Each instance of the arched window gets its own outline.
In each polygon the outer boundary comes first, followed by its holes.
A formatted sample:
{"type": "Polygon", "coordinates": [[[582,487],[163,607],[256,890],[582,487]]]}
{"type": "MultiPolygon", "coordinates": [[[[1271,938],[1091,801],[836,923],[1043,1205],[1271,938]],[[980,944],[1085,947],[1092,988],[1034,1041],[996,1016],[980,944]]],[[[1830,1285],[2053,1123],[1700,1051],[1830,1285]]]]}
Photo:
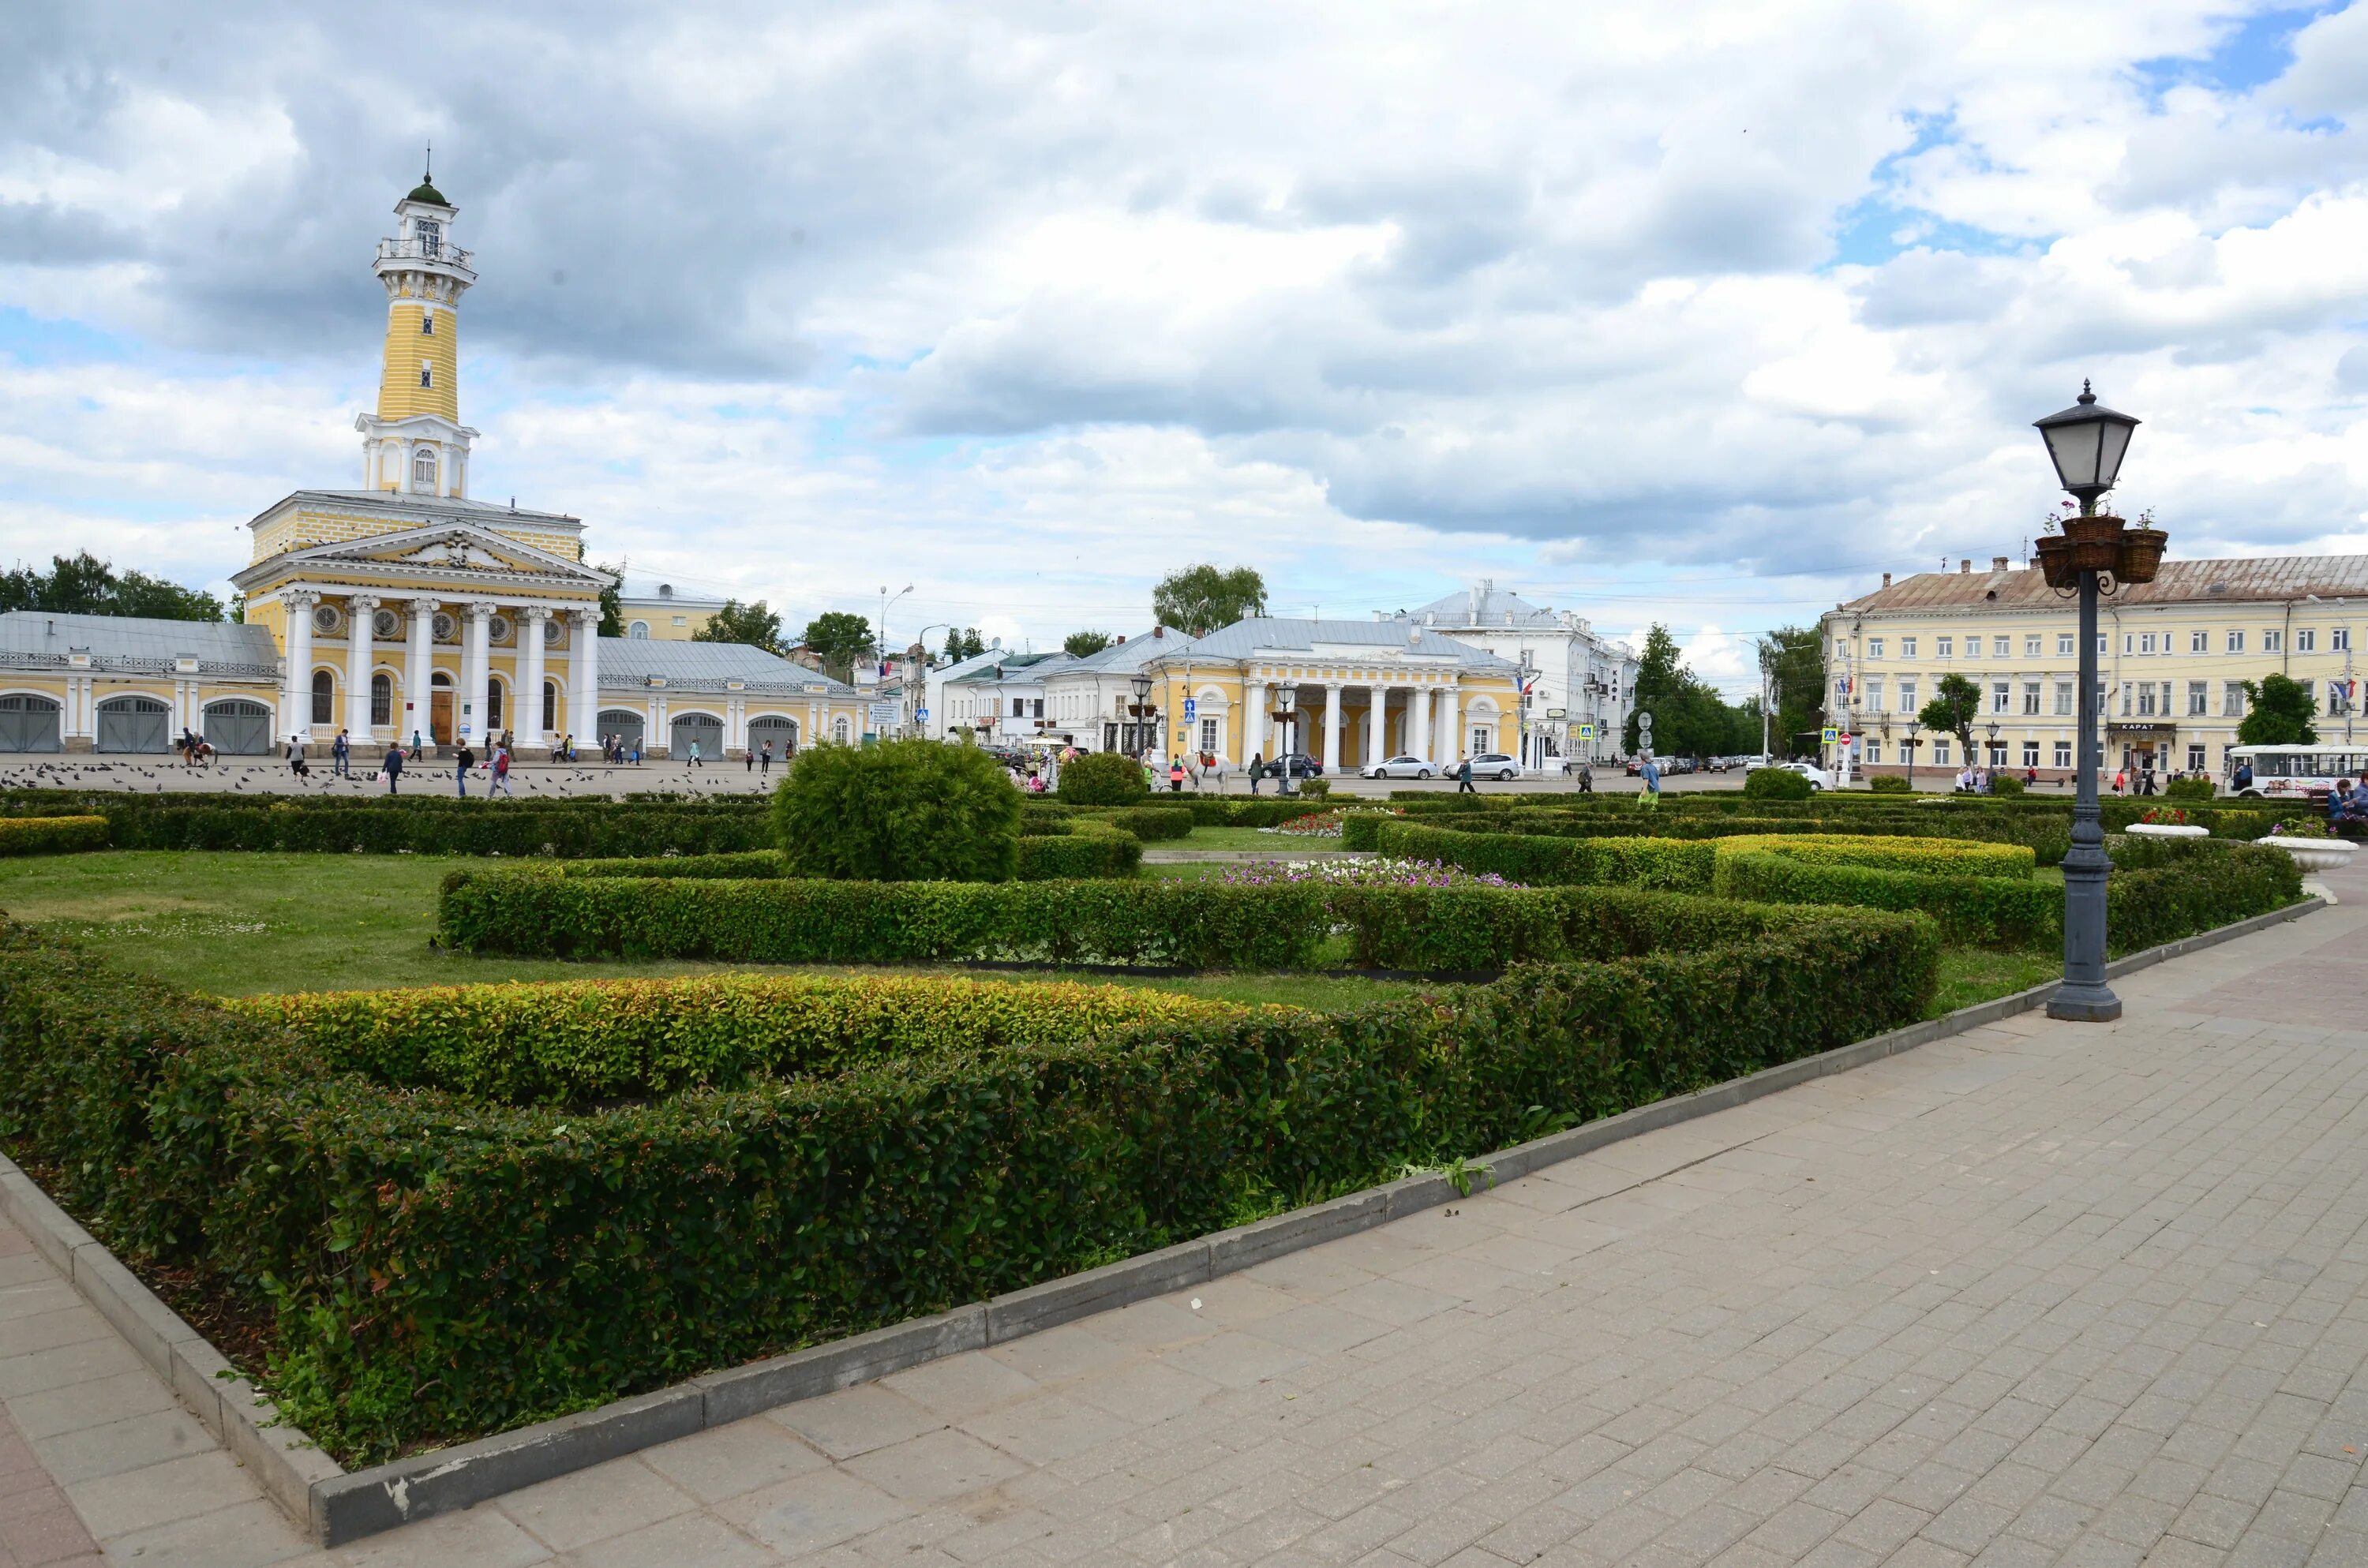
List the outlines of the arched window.
{"type": "Polygon", "coordinates": [[[557,720],[559,695],[555,682],[546,680],[543,685],[541,709],[541,728],[545,731],[555,731],[559,728],[557,720]]]}
{"type": "Polygon", "coordinates": [[[435,335],[435,311],[431,308],[424,308],[421,318],[421,335],[435,335]]]}
{"type": "Polygon", "coordinates": [[[434,490],[437,479],[437,454],[433,447],[420,447],[414,453],[412,477],[415,489],[434,490]]]}
{"type": "Polygon", "coordinates": [[[331,673],[326,670],[316,670],[313,676],[310,722],[316,724],[325,724],[334,721],[334,680],[331,673]]]}
{"type": "Polygon", "coordinates": [[[836,718],[833,723],[833,737],[836,743],[842,745],[848,744],[850,737],[849,721],[844,716],[836,718]]]}
{"type": "Polygon", "coordinates": [[[373,675],[370,685],[370,720],[374,726],[390,724],[392,721],[393,699],[393,687],[391,676],[383,672],[373,675]]]}
{"type": "Polygon", "coordinates": [[[504,725],[504,687],[498,680],[488,682],[485,733],[489,737],[496,735],[504,725]]]}
{"type": "Polygon", "coordinates": [[[430,362],[423,361],[420,368],[419,384],[422,389],[433,389],[433,367],[430,362]]]}
{"type": "Polygon", "coordinates": [[[629,639],[648,640],[650,634],[648,622],[641,620],[636,620],[631,623],[628,633],[629,639]]]}

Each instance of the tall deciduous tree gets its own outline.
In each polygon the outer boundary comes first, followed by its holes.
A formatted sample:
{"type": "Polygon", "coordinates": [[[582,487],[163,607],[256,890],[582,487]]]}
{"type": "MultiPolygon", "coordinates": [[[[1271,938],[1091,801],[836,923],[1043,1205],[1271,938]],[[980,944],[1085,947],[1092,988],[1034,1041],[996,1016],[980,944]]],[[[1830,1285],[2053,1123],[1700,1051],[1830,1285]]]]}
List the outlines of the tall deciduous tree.
{"type": "Polygon", "coordinates": [[[1087,630],[1071,633],[1064,642],[1064,652],[1070,656],[1082,659],[1110,646],[1112,642],[1112,634],[1101,631],[1087,630]]]}
{"type": "Polygon", "coordinates": [[[949,628],[943,654],[947,660],[955,662],[983,654],[987,649],[977,627],[970,627],[958,630],[949,628]]]}
{"type": "Polygon", "coordinates": [[[1930,732],[1952,733],[1959,739],[1964,762],[1971,764],[1976,756],[1972,736],[1973,724],[1981,710],[1981,689],[1968,678],[1953,673],[1941,676],[1936,687],[1934,694],[1918,713],[1919,723],[1930,732]]]}
{"type": "Polygon", "coordinates": [[[1156,586],[1153,601],[1154,613],[1162,624],[1175,627],[1191,636],[1201,636],[1243,619],[1265,614],[1266,591],[1262,577],[1255,569],[1240,566],[1228,571],[1202,562],[1172,573],[1156,586]]]}
{"type": "Polygon", "coordinates": [[[774,653],[780,652],[781,618],[761,599],[746,606],[729,597],[705,626],[693,634],[693,641],[746,644],[774,653]]]}
{"type": "Polygon", "coordinates": [[[622,575],[622,566],[603,562],[597,568],[616,579],[599,593],[600,619],[597,635],[606,638],[622,638],[625,634],[621,606],[620,585],[622,575]]]}
{"type": "Polygon", "coordinates": [[[2245,682],[2248,710],[2237,731],[2239,744],[2315,744],[2318,738],[2315,724],[2316,711],[2309,685],[2272,672],[2259,682],[2245,682]]]}
{"type": "MultiPolygon", "coordinates": [[[[1759,647],[1760,668],[1773,701],[1773,719],[1769,738],[1771,754],[1780,756],[1798,755],[1821,732],[1825,719],[1825,685],[1820,632],[1814,627],[1782,627],[1760,638],[1759,647]]],[[[1759,747],[1759,735],[1755,733],[1745,749],[1756,752],[1759,747]]]]}
{"type": "Polygon", "coordinates": [[[1648,710],[1654,717],[1653,748],[1656,755],[1697,757],[1732,754],[1758,748],[1759,726],[1756,708],[1748,712],[1725,702],[1714,689],[1686,667],[1676,639],[1666,626],[1656,623],[1647,632],[1634,685],[1634,704],[1622,744],[1631,753],[1642,750],[1640,714],[1648,710]]]}
{"type": "Polygon", "coordinates": [[[56,613],[136,617],[192,621],[220,621],[224,619],[222,603],[211,593],[191,589],[132,570],[120,573],[85,551],[73,556],[56,555],[48,573],[24,565],[0,574],[0,610],[39,609],[56,613]]]}
{"type": "Polygon", "coordinates": [[[802,640],[822,661],[826,671],[842,681],[850,678],[855,660],[872,647],[873,640],[868,619],[849,612],[827,612],[809,621],[802,640]]]}

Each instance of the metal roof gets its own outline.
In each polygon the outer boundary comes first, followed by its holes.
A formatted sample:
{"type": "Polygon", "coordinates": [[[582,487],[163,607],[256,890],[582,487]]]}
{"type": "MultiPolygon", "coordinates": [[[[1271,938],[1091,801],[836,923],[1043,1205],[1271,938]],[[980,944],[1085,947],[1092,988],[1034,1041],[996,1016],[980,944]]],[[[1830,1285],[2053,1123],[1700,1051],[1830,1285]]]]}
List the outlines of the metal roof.
{"type": "MultiPolygon", "coordinates": [[[[2153,584],[2121,585],[2111,602],[2124,607],[2302,599],[2314,595],[2323,599],[2344,597],[2368,600],[2368,555],[2240,558],[2163,562],[2153,584]]],[[[1876,613],[1948,609],[2025,610],[2055,608],[2066,601],[2048,588],[2036,566],[2003,570],[1919,574],[1846,603],[1844,611],[1876,613]]]]}
{"type": "Polygon", "coordinates": [[[743,680],[746,688],[779,693],[805,693],[809,687],[824,687],[830,698],[855,699],[859,694],[844,683],[753,646],[737,643],[602,637],[598,642],[597,665],[602,688],[644,684],[652,676],[663,678],[669,688],[723,690],[731,679],[743,680]]]}
{"type": "Polygon", "coordinates": [[[16,667],[68,667],[72,653],[88,653],[94,666],[143,673],[171,673],[177,658],[195,657],[208,673],[278,675],[280,655],[268,627],[254,624],[56,613],[28,609],[0,614],[0,657],[16,667]]]}
{"type": "Polygon", "coordinates": [[[295,503],[321,506],[345,510],[459,519],[484,524],[507,519],[520,524],[580,528],[581,520],[572,515],[549,513],[455,496],[441,496],[398,491],[305,489],[293,492],[256,516],[252,522],[260,522],[295,503]]]}
{"type": "Polygon", "coordinates": [[[726,602],[725,597],[693,589],[656,575],[629,571],[621,575],[618,590],[620,600],[636,603],[666,603],[688,608],[718,609],[726,602]]]}
{"type": "Polygon", "coordinates": [[[1395,619],[1428,620],[1434,618],[1442,626],[1484,629],[1491,627],[1555,627],[1560,620],[1556,611],[1531,604],[1510,591],[1497,589],[1492,582],[1485,581],[1467,590],[1440,597],[1395,619]]]}
{"type": "Polygon", "coordinates": [[[1451,658],[1465,669],[1511,672],[1515,667],[1510,662],[1430,628],[1405,620],[1362,621],[1272,618],[1247,619],[1168,651],[1169,654],[1222,659],[1244,659],[1263,652],[1313,652],[1316,645],[1368,645],[1377,653],[1387,651],[1451,658]]]}

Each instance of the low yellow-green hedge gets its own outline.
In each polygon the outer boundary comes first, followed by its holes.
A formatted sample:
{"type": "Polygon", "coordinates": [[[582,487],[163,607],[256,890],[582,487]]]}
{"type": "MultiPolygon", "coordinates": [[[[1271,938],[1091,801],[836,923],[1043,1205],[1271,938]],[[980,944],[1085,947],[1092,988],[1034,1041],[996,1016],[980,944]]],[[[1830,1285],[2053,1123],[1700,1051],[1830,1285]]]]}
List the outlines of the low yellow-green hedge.
{"type": "Polygon", "coordinates": [[[2034,850],[2022,845],[1912,836],[1821,835],[1759,835],[1713,839],[1718,868],[1713,876],[1716,892],[1728,892],[1725,863],[1735,856],[1772,854],[1814,865],[1842,865],[1928,875],[1975,876],[2030,880],[2035,866],[2034,850]]]}
{"type": "Polygon", "coordinates": [[[0,818],[0,857],[8,857],[97,850],[109,846],[109,824],[106,817],[95,815],[0,818]]]}

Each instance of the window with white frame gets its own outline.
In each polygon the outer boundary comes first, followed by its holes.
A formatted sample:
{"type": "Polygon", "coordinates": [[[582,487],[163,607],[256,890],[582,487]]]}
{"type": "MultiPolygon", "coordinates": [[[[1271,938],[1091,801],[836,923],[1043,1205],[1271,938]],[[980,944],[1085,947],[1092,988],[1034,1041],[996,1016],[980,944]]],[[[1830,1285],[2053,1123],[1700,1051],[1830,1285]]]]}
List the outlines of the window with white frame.
{"type": "Polygon", "coordinates": [[[1221,747],[1220,721],[1214,718],[1202,718],[1200,722],[1200,749],[1204,753],[1214,755],[1221,747]]]}
{"type": "Polygon", "coordinates": [[[1470,729],[1470,745],[1468,755],[1478,756],[1493,750],[1495,739],[1493,730],[1486,726],[1475,725],[1470,729]]]}
{"type": "Polygon", "coordinates": [[[2133,683],[2124,681],[2120,686],[2120,714],[2125,717],[2132,716],[2134,710],[2134,689],[2133,683]]]}
{"type": "Polygon", "coordinates": [[[2241,718],[2246,712],[2246,697],[2245,683],[2238,680],[2224,681],[2222,716],[2231,718],[2241,718]]]}
{"type": "Polygon", "coordinates": [[[2156,652],[2156,635],[2151,632],[2141,633],[2139,651],[2141,654],[2151,655],[2156,652]]]}
{"type": "Polygon", "coordinates": [[[2057,680],[2054,687],[2054,713],[2059,716],[2070,716],[2074,715],[2075,697],[2075,683],[2069,680],[2057,680]]]}
{"type": "Polygon", "coordinates": [[[2038,680],[2026,680],[2022,686],[2022,713],[2027,716],[2040,715],[2042,685],[2038,680]]]}
{"type": "Polygon", "coordinates": [[[2205,746],[2200,743],[2191,743],[2187,748],[2187,767],[2189,771],[2201,773],[2206,766],[2205,756],[2205,746]]]}
{"type": "Polygon", "coordinates": [[[2123,647],[2122,651],[2124,655],[2132,655],[2136,652],[2135,633],[2124,632],[2123,636],[2123,647]]]}
{"type": "Polygon", "coordinates": [[[1884,710],[1885,692],[1884,676],[1871,676],[1864,681],[1864,705],[1869,711],[1879,712],[1884,710]]]}
{"type": "Polygon", "coordinates": [[[2005,658],[2010,656],[2010,638],[2000,635],[1993,638],[1992,646],[1993,657],[2005,658]]]}
{"type": "Polygon", "coordinates": [[[419,372],[419,386],[423,389],[433,389],[433,363],[422,360],[419,372]]]}
{"type": "Polygon", "coordinates": [[[2021,744],[2022,765],[2028,768],[2034,768],[2040,765],[2040,743],[2035,740],[2025,739],[2021,744]]]}
{"type": "Polygon", "coordinates": [[[435,319],[435,312],[432,308],[423,310],[420,321],[420,335],[431,336],[436,335],[435,319]]]}
{"type": "Polygon", "coordinates": [[[2055,653],[2060,657],[2073,657],[2076,653],[2076,633],[2058,633],[2055,653]]]}
{"type": "Polygon", "coordinates": [[[2199,630],[2190,632],[2190,653],[2208,653],[2209,646],[2209,634],[2207,631],[2199,630]]]}
{"type": "Polygon", "coordinates": [[[1936,737],[1932,743],[1933,751],[1932,759],[1935,766],[1947,766],[1952,762],[1951,743],[1947,738],[1936,737]]]}
{"type": "Polygon", "coordinates": [[[2283,634],[2282,630],[2264,629],[2260,648],[2266,653],[2275,653],[2283,652],[2283,634]]]}
{"type": "Polygon", "coordinates": [[[2226,653],[2242,653],[2246,647],[2246,633],[2240,630],[2232,630],[2226,632],[2225,650],[2226,653]]]}
{"type": "Polygon", "coordinates": [[[437,481],[437,453],[433,448],[424,446],[416,449],[413,460],[413,483],[416,489],[433,490],[437,481]]]}
{"type": "Polygon", "coordinates": [[[2306,653],[2316,652],[2316,629],[2306,628],[2295,631],[2295,652],[2306,653]]]}
{"type": "Polygon", "coordinates": [[[1950,636],[1941,636],[1936,639],[1936,651],[1938,658],[1948,659],[1953,657],[1953,638],[1950,636]]]}
{"type": "Polygon", "coordinates": [[[2137,683],[2137,716],[2151,717],[2155,715],[2155,687],[2152,682],[2137,683]]]}
{"type": "Polygon", "coordinates": [[[2026,657],[2034,658],[2041,656],[2042,652],[2043,639],[2039,634],[2025,635],[2023,642],[2023,653],[2026,657]]]}
{"type": "Polygon", "coordinates": [[[1918,682],[1912,678],[1904,678],[1899,682],[1898,694],[1898,710],[1903,713],[1913,713],[1917,711],[1918,682]]]}
{"type": "Polygon", "coordinates": [[[1867,640],[1867,657],[1871,660],[1879,660],[1884,656],[1884,639],[1881,637],[1872,637],[1867,640]]]}
{"type": "Polygon", "coordinates": [[[2058,740],[2054,743],[2053,767],[2059,769],[2067,769],[2073,767],[2073,743],[2066,740],[2058,740]]]}
{"type": "Polygon", "coordinates": [[[2010,711],[2010,688],[2009,681],[1999,680],[1992,683],[1990,711],[1994,714],[2005,714],[2010,711]]]}
{"type": "Polygon", "coordinates": [[[2168,718],[2173,715],[2173,682],[2163,681],[2158,684],[2158,711],[2161,716],[2168,718]]]}
{"type": "Polygon", "coordinates": [[[2204,681],[2189,681],[2187,685],[2187,701],[2186,711],[2189,716],[2208,716],[2208,683],[2204,681]]]}
{"type": "Polygon", "coordinates": [[[2350,651],[2351,645],[2348,627],[2330,628],[2329,640],[2329,651],[2338,653],[2350,651]]]}
{"type": "Polygon", "coordinates": [[[1918,651],[1918,639],[1914,636],[1903,636],[1900,640],[1900,656],[1904,658],[1916,658],[1918,651]]]}

